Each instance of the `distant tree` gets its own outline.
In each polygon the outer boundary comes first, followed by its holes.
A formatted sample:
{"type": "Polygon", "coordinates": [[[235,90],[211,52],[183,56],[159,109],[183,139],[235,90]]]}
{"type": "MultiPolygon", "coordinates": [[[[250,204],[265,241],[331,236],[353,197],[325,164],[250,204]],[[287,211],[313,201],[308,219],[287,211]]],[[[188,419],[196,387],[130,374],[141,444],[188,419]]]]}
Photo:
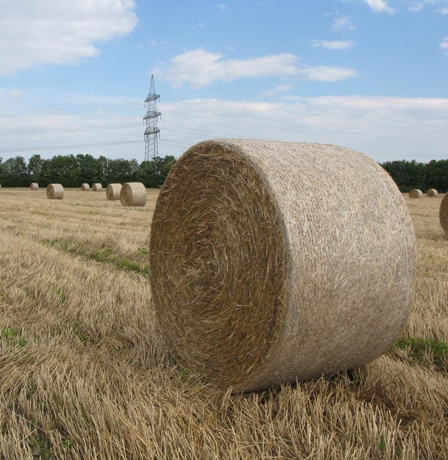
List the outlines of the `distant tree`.
{"type": "Polygon", "coordinates": [[[15,157],[7,159],[1,166],[0,177],[0,182],[2,186],[13,187],[25,187],[29,186],[30,182],[30,178],[28,172],[27,165],[24,158],[20,156],[15,157]]]}

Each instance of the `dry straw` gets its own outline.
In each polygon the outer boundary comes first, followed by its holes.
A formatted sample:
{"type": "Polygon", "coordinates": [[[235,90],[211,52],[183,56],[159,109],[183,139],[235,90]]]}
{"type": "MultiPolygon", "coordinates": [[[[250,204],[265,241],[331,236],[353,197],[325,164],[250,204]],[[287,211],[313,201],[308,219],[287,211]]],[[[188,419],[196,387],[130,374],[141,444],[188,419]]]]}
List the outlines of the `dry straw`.
{"type": "Polygon", "coordinates": [[[64,189],[62,185],[60,184],[49,184],[46,190],[46,194],[48,199],[62,199],[64,195],[64,189]]]}
{"type": "Polygon", "coordinates": [[[119,200],[120,198],[120,194],[122,187],[123,186],[119,183],[114,183],[116,184],[108,184],[106,188],[106,196],[108,200],[119,200]]]}
{"type": "Polygon", "coordinates": [[[176,162],[160,192],[152,221],[150,247],[151,287],[158,327],[168,346],[183,367],[199,371],[210,381],[222,388],[232,387],[234,391],[258,390],[284,382],[313,378],[355,367],[372,360],[386,351],[400,333],[408,318],[415,284],[415,235],[407,206],[395,183],[383,169],[368,157],[345,148],[329,145],[234,139],[219,139],[194,145],[176,162]]]}
{"type": "Polygon", "coordinates": [[[441,226],[444,232],[446,237],[448,238],[448,194],[447,192],[441,202],[439,210],[439,218],[441,226]]]}
{"type": "Polygon", "coordinates": [[[90,185],[88,183],[85,183],[81,184],[81,189],[82,191],[86,191],[90,190],[90,185]]]}
{"type": "Polygon", "coordinates": [[[124,183],[121,189],[120,196],[120,201],[123,206],[145,206],[147,199],[147,194],[146,189],[143,183],[137,182],[124,183]]]}
{"type": "Polygon", "coordinates": [[[92,186],[92,191],[101,191],[102,189],[102,184],[100,183],[94,183],[92,186]]]}
{"type": "Polygon", "coordinates": [[[31,183],[30,186],[30,190],[38,190],[39,186],[38,187],[38,183],[31,183]]]}
{"type": "Polygon", "coordinates": [[[423,194],[421,190],[419,189],[411,189],[409,192],[409,197],[412,198],[422,198],[423,194]]]}
{"type": "Polygon", "coordinates": [[[438,195],[438,191],[435,189],[428,189],[426,193],[427,196],[430,197],[437,197],[438,195]]]}

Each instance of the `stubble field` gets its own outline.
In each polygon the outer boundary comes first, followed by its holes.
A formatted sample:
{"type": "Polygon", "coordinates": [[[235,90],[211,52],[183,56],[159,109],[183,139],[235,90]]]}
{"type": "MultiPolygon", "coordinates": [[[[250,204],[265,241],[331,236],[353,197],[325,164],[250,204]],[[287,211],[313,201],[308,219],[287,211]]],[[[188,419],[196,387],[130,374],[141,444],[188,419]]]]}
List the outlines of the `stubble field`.
{"type": "Polygon", "coordinates": [[[0,189],[0,458],[5,460],[42,458],[71,459],[439,459],[448,459],[448,244],[437,221],[441,197],[412,200],[405,196],[413,219],[418,242],[417,289],[410,320],[399,341],[387,354],[359,369],[329,378],[288,385],[257,393],[234,395],[211,387],[190,370],[181,368],[168,356],[161,337],[155,332],[149,283],[149,248],[150,224],[158,192],[150,189],[145,208],[125,208],[117,201],[107,201],[105,193],[67,189],[63,200],[48,200],[44,190],[0,189]]]}

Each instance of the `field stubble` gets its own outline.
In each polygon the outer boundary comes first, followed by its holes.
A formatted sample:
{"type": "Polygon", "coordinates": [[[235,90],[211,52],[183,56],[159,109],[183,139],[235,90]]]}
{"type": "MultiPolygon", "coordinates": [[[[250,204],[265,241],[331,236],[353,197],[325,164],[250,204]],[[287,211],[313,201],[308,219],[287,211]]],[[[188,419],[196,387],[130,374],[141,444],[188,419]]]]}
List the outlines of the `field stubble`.
{"type": "Polygon", "coordinates": [[[168,355],[155,329],[150,302],[148,255],[150,223],[158,191],[149,190],[146,208],[126,208],[116,201],[108,201],[104,192],[93,193],[67,189],[62,201],[46,200],[45,190],[0,189],[0,459],[9,459],[252,459],[446,459],[448,455],[448,365],[445,344],[448,340],[448,246],[438,222],[438,207],[443,196],[411,201],[405,196],[413,218],[418,242],[418,267],[417,290],[410,320],[401,338],[411,340],[362,368],[331,377],[244,395],[225,394],[202,381],[198,375],[177,365],[168,355]],[[421,352],[414,347],[414,338],[423,339],[421,352]],[[442,353],[436,357],[435,344],[442,346],[442,353]]]}

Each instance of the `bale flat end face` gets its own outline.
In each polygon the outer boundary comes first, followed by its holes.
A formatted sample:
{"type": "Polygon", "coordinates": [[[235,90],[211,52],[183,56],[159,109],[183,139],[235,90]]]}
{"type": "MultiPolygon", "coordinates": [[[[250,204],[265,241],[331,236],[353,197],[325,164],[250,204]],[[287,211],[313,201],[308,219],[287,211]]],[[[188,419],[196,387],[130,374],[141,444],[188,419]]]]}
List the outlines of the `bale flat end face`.
{"type": "Polygon", "coordinates": [[[146,189],[143,183],[137,182],[131,182],[123,184],[120,193],[120,201],[123,206],[145,206],[147,199],[147,194],[146,189]]]}
{"type": "Polygon", "coordinates": [[[237,139],[223,139],[200,143],[192,147],[176,162],[159,194],[151,227],[150,256],[152,297],[159,327],[173,353],[184,366],[201,372],[205,378],[223,388],[232,386],[235,391],[252,391],[287,382],[317,377],[355,367],[374,359],[386,351],[401,331],[408,317],[415,283],[415,236],[406,203],[390,177],[368,157],[336,146],[237,139]]]}

